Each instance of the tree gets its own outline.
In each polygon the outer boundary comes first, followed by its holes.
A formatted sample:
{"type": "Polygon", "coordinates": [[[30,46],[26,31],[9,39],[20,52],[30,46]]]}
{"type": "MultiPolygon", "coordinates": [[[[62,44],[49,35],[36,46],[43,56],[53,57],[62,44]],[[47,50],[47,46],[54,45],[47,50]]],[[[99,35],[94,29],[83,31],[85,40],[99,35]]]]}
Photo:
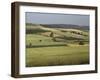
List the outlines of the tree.
{"type": "Polygon", "coordinates": [[[42,42],[42,40],[39,40],[39,42],[42,42]]]}
{"type": "Polygon", "coordinates": [[[50,37],[54,37],[54,33],[52,31],[50,34],[50,37]]]}
{"type": "Polygon", "coordinates": [[[54,37],[51,39],[54,41],[56,41],[56,38],[54,37]]]}
{"type": "Polygon", "coordinates": [[[85,42],[81,41],[80,40],[79,45],[84,45],[84,43],[85,42]]]}
{"type": "Polygon", "coordinates": [[[29,47],[32,47],[32,43],[29,43],[29,47]]]}
{"type": "Polygon", "coordinates": [[[56,37],[55,39],[54,34],[52,31],[50,34],[50,38],[51,37],[53,41],[56,41],[56,37]]]}

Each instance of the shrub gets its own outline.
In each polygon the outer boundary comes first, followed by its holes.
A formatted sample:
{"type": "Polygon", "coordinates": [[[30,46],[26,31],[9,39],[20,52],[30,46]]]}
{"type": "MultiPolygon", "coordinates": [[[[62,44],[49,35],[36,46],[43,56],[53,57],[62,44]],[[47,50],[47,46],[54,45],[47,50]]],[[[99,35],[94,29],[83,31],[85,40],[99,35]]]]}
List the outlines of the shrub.
{"type": "Polygon", "coordinates": [[[39,40],[39,42],[42,42],[42,40],[39,40]]]}
{"type": "Polygon", "coordinates": [[[54,37],[54,33],[52,31],[50,34],[50,37],[54,37]]]}
{"type": "Polygon", "coordinates": [[[80,40],[79,45],[84,45],[84,43],[85,42],[81,41],[80,40]]]}
{"type": "Polygon", "coordinates": [[[56,41],[56,38],[54,37],[51,39],[54,41],[56,41]]]}
{"type": "Polygon", "coordinates": [[[29,43],[29,47],[32,47],[32,43],[29,43]]]}

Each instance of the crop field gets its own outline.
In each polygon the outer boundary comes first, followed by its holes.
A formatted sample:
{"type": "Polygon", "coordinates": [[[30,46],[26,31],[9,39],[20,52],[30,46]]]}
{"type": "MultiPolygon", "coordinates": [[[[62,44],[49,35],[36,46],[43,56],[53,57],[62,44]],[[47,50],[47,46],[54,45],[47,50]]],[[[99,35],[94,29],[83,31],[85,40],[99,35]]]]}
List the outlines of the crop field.
{"type": "Polygon", "coordinates": [[[34,25],[27,24],[26,27],[26,67],[46,66],[69,65],[76,65],[89,64],[89,31],[81,30],[77,29],[61,28],[57,28],[53,27],[55,28],[46,27],[42,25],[38,25],[32,24],[34,25]]]}

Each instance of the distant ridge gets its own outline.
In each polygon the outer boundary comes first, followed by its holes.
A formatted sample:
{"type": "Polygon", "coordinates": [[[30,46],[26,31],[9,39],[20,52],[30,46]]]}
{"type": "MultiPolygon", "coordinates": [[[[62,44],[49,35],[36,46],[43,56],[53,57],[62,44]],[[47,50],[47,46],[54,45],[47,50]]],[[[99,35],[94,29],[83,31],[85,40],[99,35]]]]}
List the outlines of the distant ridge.
{"type": "Polygon", "coordinates": [[[68,29],[66,28],[71,29],[76,29],[85,30],[89,30],[89,26],[85,26],[81,25],[83,26],[78,25],[66,24],[36,24],[30,23],[26,23],[26,25],[35,26],[39,25],[42,26],[49,28],[64,28],[68,29]]]}
{"type": "Polygon", "coordinates": [[[45,27],[52,28],[65,28],[76,29],[89,30],[89,26],[82,26],[69,24],[39,24],[45,27]]]}

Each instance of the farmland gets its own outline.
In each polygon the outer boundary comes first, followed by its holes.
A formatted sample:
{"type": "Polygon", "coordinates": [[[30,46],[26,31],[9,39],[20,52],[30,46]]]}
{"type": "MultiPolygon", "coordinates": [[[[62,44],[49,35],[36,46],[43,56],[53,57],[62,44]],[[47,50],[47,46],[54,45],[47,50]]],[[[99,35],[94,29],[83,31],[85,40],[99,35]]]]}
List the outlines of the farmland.
{"type": "Polygon", "coordinates": [[[39,24],[40,25],[36,24],[26,24],[26,67],[44,66],[49,66],[66,65],[74,65],[89,64],[89,31],[87,30],[88,31],[81,29],[73,29],[67,28],[63,27],[65,28],[59,27],[60,28],[55,27],[51,27],[39,24]]]}

